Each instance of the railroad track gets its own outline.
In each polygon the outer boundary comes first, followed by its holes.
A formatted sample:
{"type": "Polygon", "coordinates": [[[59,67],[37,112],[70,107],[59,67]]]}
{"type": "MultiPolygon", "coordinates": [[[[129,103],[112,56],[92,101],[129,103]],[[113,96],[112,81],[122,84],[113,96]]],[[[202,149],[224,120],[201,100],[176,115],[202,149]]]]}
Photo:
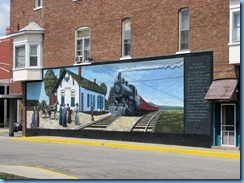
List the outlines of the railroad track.
{"type": "Polygon", "coordinates": [[[159,116],[160,116],[163,111],[155,111],[157,112],[152,112],[145,115],[137,121],[130,131],[133,132],[153,132],[154,128],[155,125],[157,121],[159,116]]]}
{"type": "Polygon", "coordinates": [[[84,128],[82,129],[89,130],[104,130],[108,126],[114,121],[120,117],[118,116],[109,116],[109,117],[99,121],[99,122],[94,123],[88,126],[87,126],[84,128]]]}

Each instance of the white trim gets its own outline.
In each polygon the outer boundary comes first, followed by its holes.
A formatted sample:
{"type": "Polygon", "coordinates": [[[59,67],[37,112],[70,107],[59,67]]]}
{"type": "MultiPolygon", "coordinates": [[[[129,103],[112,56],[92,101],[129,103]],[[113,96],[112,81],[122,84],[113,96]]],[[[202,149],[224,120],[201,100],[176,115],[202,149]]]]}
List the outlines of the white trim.
{"type": "Polygon", "coordinates": [[[176,54],[185,54],[190,53],[190,50],[183,50],[176,52],[176,54]]]}
{"type": "Polygon", "coordinates": [[[29,34],[40,34],[44,33],[44,30],[28,30],[26,31],[21,31],[14,33],[10,34],[9,37],[20,36],[18,35],[29,34]]]}
{"type": "Polygon", "coordinates": [[[133,58],[130,56],[123,56],[125,57],[121,57],[120,60],[124,60],[131,59],[133,58]]]}
{"type": "Polygon", "coordinates": [[[6,35],[8,36],[4,36],[0,37],[0,42],[5,39],[11,38],[10,37],[10,35],[6,35]]]}
{"type": "Polygon", "coordinates": [[[228,46],[240,46],[240,42],[234,42],[232,43],[228,43],[228,46]]]}
{"type": "Polygon", "coordinates": [[[25,70],[39,70],[43,68],[41,67],[30,67],[26,68],[13,68],[12,71],[16,71],[25,70]]]}
{"type": "Polygon", "coordinates": [[[40,6],[33,9],[33,11],[35,11],[39,10],[43,8],[43,6],[40,6]]]}

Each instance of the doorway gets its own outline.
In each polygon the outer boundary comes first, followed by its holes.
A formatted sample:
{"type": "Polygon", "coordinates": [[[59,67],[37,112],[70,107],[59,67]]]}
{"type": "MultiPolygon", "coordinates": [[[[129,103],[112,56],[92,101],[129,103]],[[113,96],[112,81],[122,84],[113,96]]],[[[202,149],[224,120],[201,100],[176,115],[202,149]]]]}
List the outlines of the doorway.
{"type": "Polygon", "coordinates": [[[224,146],[236,146],[236,105],[234,104],[222,104],[221,107],[221,145],[224,146]]]}

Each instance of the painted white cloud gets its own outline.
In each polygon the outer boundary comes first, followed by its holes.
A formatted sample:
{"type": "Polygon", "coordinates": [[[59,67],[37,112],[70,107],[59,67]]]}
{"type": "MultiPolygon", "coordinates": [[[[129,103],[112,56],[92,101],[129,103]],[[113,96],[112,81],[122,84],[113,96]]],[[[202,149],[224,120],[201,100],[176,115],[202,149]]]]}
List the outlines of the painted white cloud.
{"type": "Polygon", "coordinates": [[[2,3],[4,4],[0,4],[0,36],[4,36],[6,32],[6,27],[10,25],[10,8],[8,3],[2,3]]]}

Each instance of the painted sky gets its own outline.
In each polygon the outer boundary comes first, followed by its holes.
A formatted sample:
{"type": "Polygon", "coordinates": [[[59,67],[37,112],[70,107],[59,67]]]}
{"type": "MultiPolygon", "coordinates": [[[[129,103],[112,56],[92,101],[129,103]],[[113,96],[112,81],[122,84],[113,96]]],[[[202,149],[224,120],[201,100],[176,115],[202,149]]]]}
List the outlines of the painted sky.
{"type": "MultiPolygon", "coordinates": [[[[106,98],[108,98],[110,88],[114,85],[114,80],[119,72],[122,72],[122,76],[131,84],[137,87],[138,92],[147,102],[151,102],[155,104],[162,105],[179,106],[183,106],[184,96],[184,81],[183,58],[176,58],[178,59],[159,60],[155,61],[143,62],[132,62],[124,64],[107,64],[83,66],[82,69],[82,76],[92,81],[96,78],[97,84],[105,83],[107,85],[108,91],[106,98]]],[[[40,101],[44,100],[48,101],[48,98],[45,93],[44,87],[44,83],[28,83],[27,99],[36,99],[40,101]]],[[[78,72],[77,67],[69,67],[68,70],[77,74],[78,72]]],[[[60,69],[53,69],[58,78],[60,69]]],[[[43,77],[45,76],[46,70],[43,71],[43,77]]]]}

